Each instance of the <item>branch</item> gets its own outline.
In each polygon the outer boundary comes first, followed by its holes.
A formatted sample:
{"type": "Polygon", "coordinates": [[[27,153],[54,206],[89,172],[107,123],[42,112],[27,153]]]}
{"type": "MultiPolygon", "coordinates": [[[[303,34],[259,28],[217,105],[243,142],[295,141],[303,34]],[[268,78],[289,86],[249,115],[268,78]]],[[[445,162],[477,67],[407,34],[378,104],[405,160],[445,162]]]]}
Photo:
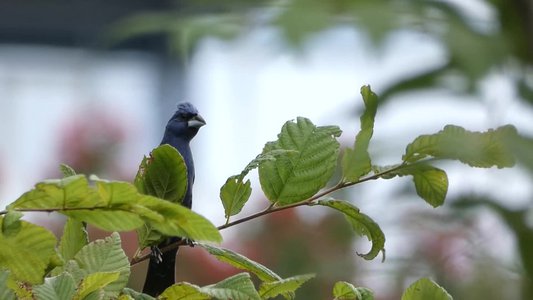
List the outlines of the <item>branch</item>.
{"type": "MultiPolygon", "coordinates": [[[[94,210],[110,208],[107,206],[92,206],[90,207],[72,207],[50,208],[17,208],[13,209],[13,211],[24,212],[45,212],[49,213],[54,212],[68,211],[87,210],[94,210]]],[[[4,215],[8,213],[10,211],[6,210],[2,210],[1,212],[0,210],[0,215],[4,215]]]]}
{"type": "MultiPolygon", "coordinates": [[[[326,195],[330,194],[341,189],[368,181],[378,179],[383,176],[408,166],[412,166],[413,164],[408,165],[403,163],[395,167],[360,179],[354,182],[346,182],[342,181],[330,188],[322,191],[307,199],[289,205],[277,207],[273,204],[261,211],[225,224],[217,227],[218,230],[222,230],[260,217],[269,214],[305,205],[309,206],[313,205],[315,201],[326,195]]],[[[160,249],[163,252],[170,251],[186,244],[186,240],[179,240],[160,249]]],[[[132,266],[150,258],[151,254],[149,253],[138,257],[133,257],[129,264],[132,266]]]]}
{"type": "MultiPolygon", "coordinates": [[[[180,247],[180,246],[189,245],[193,248],[194,244],[189,244],[188,240],[184,239],[181,239],[173,243],[160,248],[161,253],[162,253],[176,249],[180,247]]],[[[133,266],[141,262],[150,258],[152,253],[148,253],[137,257],[133,257],[130,262],[130,266],[133,266]]]]}

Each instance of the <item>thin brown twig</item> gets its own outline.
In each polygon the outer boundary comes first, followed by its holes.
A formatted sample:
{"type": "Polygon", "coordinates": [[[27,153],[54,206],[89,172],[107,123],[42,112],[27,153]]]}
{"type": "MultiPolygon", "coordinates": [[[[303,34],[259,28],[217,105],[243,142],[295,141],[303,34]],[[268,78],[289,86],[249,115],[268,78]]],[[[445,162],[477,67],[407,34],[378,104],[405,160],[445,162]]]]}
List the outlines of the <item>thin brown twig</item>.
{"type": "MultiPolygon", "coordinates": [[[[271,204],[265,209],[261,211],[225,224],[217,227],[218,230],[222,230],[260,217],[269,214],[305,205],[313,205],[314,202],[324,196],[344,188],[372,180],[376,180],[383,176],[398,170],[406,166],[406,164],[401,164],[395,167],[363,178],[353,182],[346,182],[342,181],[332,187],[322,191],[307,199],[291,204],[283,206],[275,206],[275,203],[271,204]]],[[[168,245],[160,249],[162,253],[177,248],[186,244],[186,240],[181,240],[168,245]]],[[[130,261],[130,265],[134,265],[148,259],[151,254],[149,253],[139,257],[135,257],[130,261]]]]}
{"type": "MultiPolygon", "coordinates": [[[[91,207],[63,207],[57,208],[59,207],[53,208],[14,208],[13,211],[24,212],[45,212],[50,213],[54,212],[69,211],[88,210],[92,210],[105,209],[110,207],[104,206],[93,206],[91,207]]],[[[1,212],[0,210],[0,215],[4,215],[8,213],[10,211],[6,210],[2,210],[1,212]]]]}

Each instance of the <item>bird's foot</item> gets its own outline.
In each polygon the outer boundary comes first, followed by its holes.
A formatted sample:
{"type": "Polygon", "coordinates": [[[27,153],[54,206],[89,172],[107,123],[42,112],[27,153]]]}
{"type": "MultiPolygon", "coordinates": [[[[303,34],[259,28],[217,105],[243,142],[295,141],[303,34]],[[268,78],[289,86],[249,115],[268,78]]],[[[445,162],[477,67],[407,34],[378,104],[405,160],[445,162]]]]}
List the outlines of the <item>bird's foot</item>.
{"type": "Polygon", "coordinates": [[[187,238],[183,238],[184,244],[185,245],[186,245],[190,247],[194,247],[196,243],[194,242],[196,241],[187,238]]]}
{"type": "Polygon", "coordinates": [[[151,246],[151,255],[155,260],[158,264],[162,262],[163,258],[162,259],[163,254],[159,247],[155,246],[151,246]]]}

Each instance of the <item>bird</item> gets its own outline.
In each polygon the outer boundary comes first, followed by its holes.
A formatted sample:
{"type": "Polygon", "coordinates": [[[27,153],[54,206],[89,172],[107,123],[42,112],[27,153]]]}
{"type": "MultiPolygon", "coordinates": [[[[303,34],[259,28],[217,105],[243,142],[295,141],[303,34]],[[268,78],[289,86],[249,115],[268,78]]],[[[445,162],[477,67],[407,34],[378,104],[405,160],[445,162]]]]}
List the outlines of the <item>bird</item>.
{"type": "MultiPolygon", "coordinates": [[[[192,208],[192,189],[195,178],[195,172],[193,158],[190,146],[191,140],[195,137],[199,129],[207,123],[198,112],[197,108],[188,102],[179,103],[176,111],[167,123],[161,143],[161,145],[167,144],[173,147],[180,153],[184,160],[187,171],[187,185],[185,194],[180,204],[190,209],[192,208]]],[[[144,286],[143,292],[152,296],[157,296],[170,286],[175,283],[175,267],[176,257],[178,248],[162,253],[159,249],[181,239],[180,237],[169,237],[157,245],[152,247],[152,254],[149,261],[149,265],[147,275],[144,286]]]]}

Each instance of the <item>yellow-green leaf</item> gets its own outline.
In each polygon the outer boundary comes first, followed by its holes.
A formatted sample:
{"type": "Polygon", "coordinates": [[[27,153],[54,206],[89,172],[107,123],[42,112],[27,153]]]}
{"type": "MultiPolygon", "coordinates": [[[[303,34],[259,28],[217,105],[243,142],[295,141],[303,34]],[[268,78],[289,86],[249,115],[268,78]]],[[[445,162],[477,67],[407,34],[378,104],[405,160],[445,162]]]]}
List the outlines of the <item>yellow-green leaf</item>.
{"type": "Polygon", "coordinates": [[[49,180],[37,183],[35,188],[25,193],[14,202],[8,206],[8,209],[43,209],[58,210],[68,208],[96,207],[104,204],[97,194],[95,190],[90,188],[87,179],[84,175],[75,175],[63,179],[49,180]]]}
{"type": "Polygon", "coordinates": [[[344,281],[340,281],[335,283],[333,291],[334,300],[373,300],[374,298],[372,290],[362,287],[356,287],[349,283],[344,281]]]}
{"type": "Polygon", "coordinates": [[[172,300],[176,299],[183,300],[203,300],[212,299],[210,295],[202,291],[200,287],[186,282],[182,282],[173,285],[166,289],[157,299],[164,300],[172,300]]]}
{"type": "Polygon", "coordinates": [[[431,280],[427,278],[422,278],[410,285],[407,289],[403,294],[401,300],[425,300],[429,299],[434,300],[452,300],[452,297],[441,287],[431,280]]]}
{"type": "Polygon", "coordinates": [[[211,296],[216,299],[225,300],[259,300],[261,299],[252,282],[248,273],[241,273],[236,275],[229,277],[213,285],[206,286],[201,288],[201,291],[211,296]]]}
{"type": "Polygon", "coordinates": [[[347,282],[343,281],[340,281],[335,283],[333,290],[333,295],[335,300],[359,300],[361,297],[360,293],[357,290],[353,285],[347,282]]]}
{"type": "Polygon", "coordinates": [[[273,298],[279,295],[290,295],[289,299],[292,299],[295,291],[303,284],[316,276],[313,274],[307,274],[305,275],[300,275],[287,278],[276,281],[270,282],[266,282],[262,283],[259,289],[259,293],[262,299],[268,299],[273,298]]]}
{"type": "Polygon", "coordinates": [[[170,236],[178,236],[197,241],[222,242],[222,237],[217,228],[208,220],[204,217],[183,206],[166,201],[150,196],[145,195],[137,200],[137,204],[145,207],[162,217],[161,221],[153,219],[149,219],[149,224],[152,228],[165,235],[170,236]]]}
{"type": "Polygon", "coordinates": [[[107,286],[118,279],[120,275],[120,272],[97,272],[88,275],[81,281],[79,285],[76,293],[73,298],[73,300],[81,300],[91,293],[95,291],[100,290],[107,286]]]}
{"type": "MultiPolygon", "coordinates": [[[[16,280],[36,284],[43,282],[45,272],[55,254],[56,238],[51,232],[44,228],[25,221],[20,220],[20,229],[16,232],[11,232],[7,235],[0,231],[0,269],[9,269],[11,277],[16,280]]],[[[0,216],[0,227],[3,227],[4,216],[0,216]]]]}
{"type": "Polygon", "coordinates": [[[72,259],[81,248],[88,244],[88,236],[87,232],[83,223],[72,218],[68,218],[66,223],[64,227],[63,234],[60,241],[58,249],[62,257],[66,261],[72,259]]]}

